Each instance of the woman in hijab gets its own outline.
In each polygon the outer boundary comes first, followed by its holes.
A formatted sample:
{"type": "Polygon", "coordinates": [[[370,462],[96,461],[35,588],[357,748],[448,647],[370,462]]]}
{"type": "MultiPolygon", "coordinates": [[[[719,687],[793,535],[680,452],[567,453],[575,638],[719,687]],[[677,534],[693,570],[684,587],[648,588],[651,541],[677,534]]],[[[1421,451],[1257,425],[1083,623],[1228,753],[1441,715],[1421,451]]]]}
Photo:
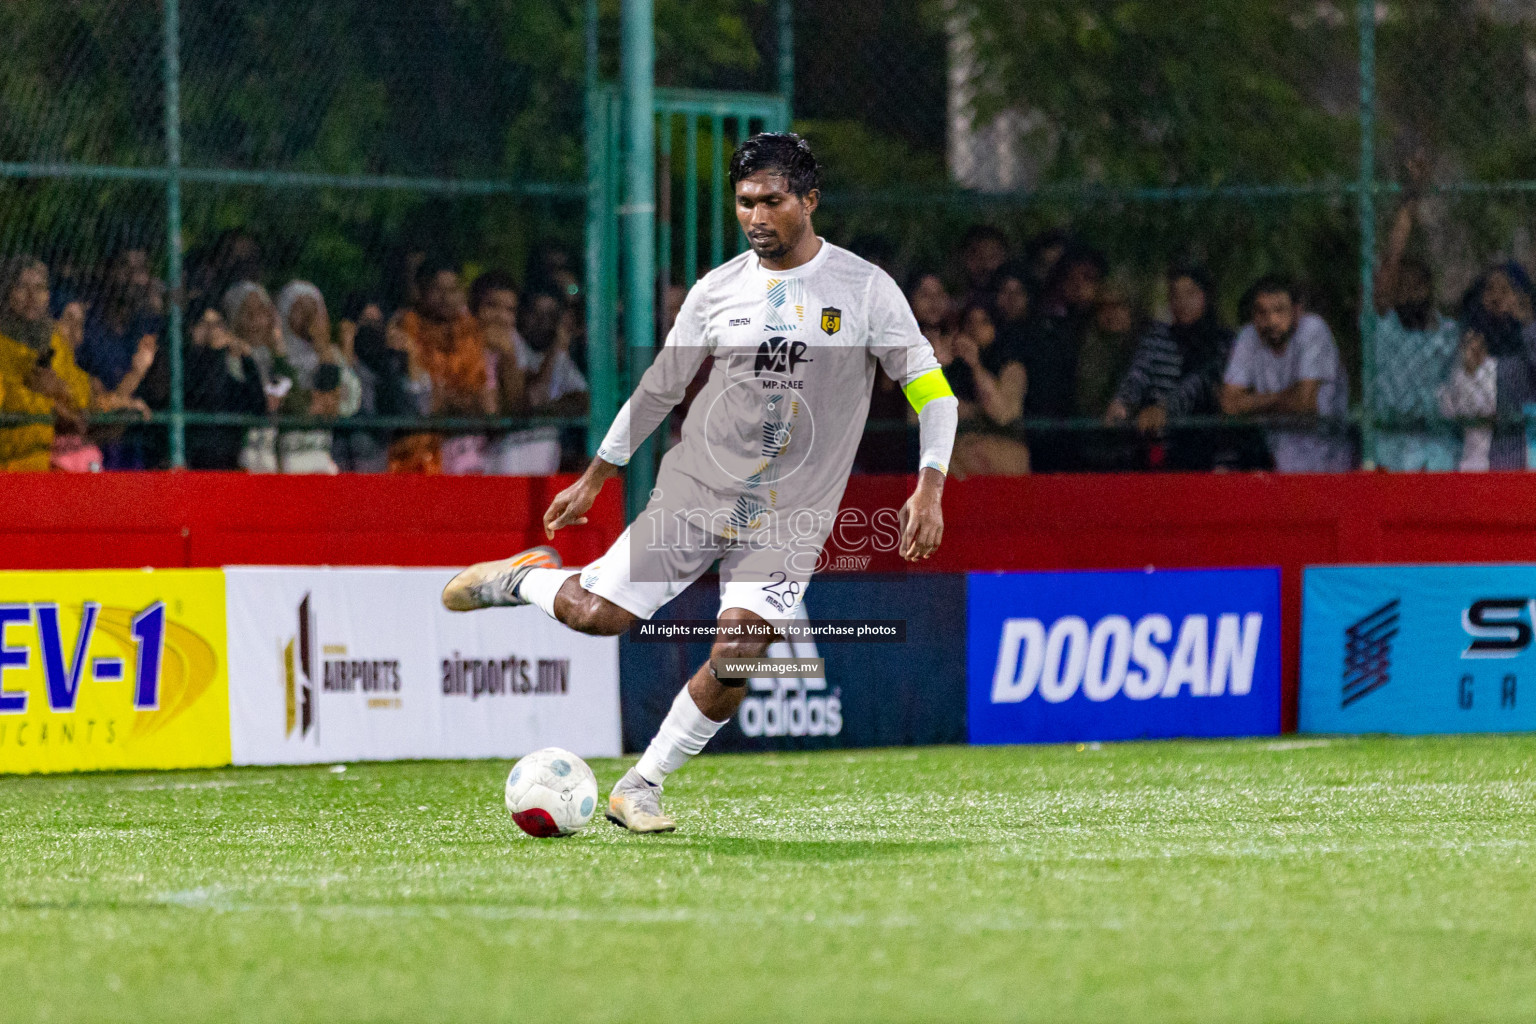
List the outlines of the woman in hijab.
{"type": "MultiPolygon", "coordinates": [[[[1154,323],[1138,344],[1130,365],[1104,417],[1110,426],[1133,422],[1140,433],[1156,445],[1165,433],[1170,417],[1216,414],[1217,397],[1234,334],[1218,320],[1211,279],[1204,267],[1176,267],[1169,275],[1170,323],[1154,323]]],[[[1166,461],[1176,469],[1211,469],[1215,442],[1206,431],[1195,428],[1176,432],[1170,439],[1166,461]]]]}
{"type": "MultiPolygon", "coordinates": [[[[354,370],[342,364],[339,353],[332,342],[329,316],[320,290],[308,281],[291,281],[279,293],[275,304],[281,332],[279,347],[294,372],[293,389],[308,397],[307,416],[337,418],[355,415],[361,405],[362,385],[354,370]]],[[[333,439],[331,430],[299,430],[282,432],[278,439],[279,471],[290,474],[334,474],[339,471],[331,455],[333,439]]]]}
{"type": "MultiPolygon", "coordinates": [[[[224,319],[240,345],[250,356],[256,368],[265,398],[266,410],[270,415],[302,413],[308,406],[304,396],[294,392],[296,372],[281,351],[282,336],[275,307],[265,287],[250,281],[242,281],[229,288],[223,296],[224,319]]],[[[239,465],[250,473],[279,473],[276,426],[250,427],[238,459],[239,465]]]]}

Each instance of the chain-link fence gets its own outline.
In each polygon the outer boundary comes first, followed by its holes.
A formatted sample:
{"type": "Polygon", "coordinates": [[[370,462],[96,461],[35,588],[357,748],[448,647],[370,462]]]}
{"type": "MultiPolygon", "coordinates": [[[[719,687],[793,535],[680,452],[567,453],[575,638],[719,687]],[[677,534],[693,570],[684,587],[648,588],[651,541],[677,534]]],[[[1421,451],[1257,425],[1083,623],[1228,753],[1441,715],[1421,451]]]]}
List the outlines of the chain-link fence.
{"type": "MultiPolygon", "coordinates": [[[[1463,457],[1463,436],[1498,418],[1492,466],[1524,466],[1523,405],[1532,392],[1521,329],[1532,321],[1527,277],[1536,81],[1536,5],[1525,2],[1210,0],[1149,4],[1131,0],[897,1],[881,5],[804,4],[796,8],[796,126],[816,140],[829,165],[824,219],[836,238],[879,256],[902,279],[947,292],[949,320],[932,331],[963,338],[968,305],[992,305],[982,332],[1017,344],[1030,371],[1019,435],[1039,444],[1040,468],[1135,468],[1186,464],[1157,414],[1135,429],[1148,390],[1119,387],[1156,322],[1172,321],[1170,269],[1198,267],[1222,324],[1235,332],[1252,321],[1250,287],[1265,274],[1282,274],[1296,284],[1302,308],[1327,324],[1338,362],[1321,389],[1324,425],[1301,425],[1352,449],[1354,462],[1401,469],[1454,468],[1463,457]],[[1097,296],[1066,301],[1049,269],[1064,245],[1102,254],[1106,271],[1097,296]],[[1028,287],[1031,307],[997,308],[991,296],[1010,275],[1028,287]],[[1477,327],[1495,362],[1482,366],[1462,340],[1477,327]],[[1466,297],[1492,278],[1491,307],[1466,297]],[[1035,325],[1004,328],[1014,316],[1037,319],[1035,325]]],[[[1226,432],[1199,449],[1198,465],[1264,466],[1273,452],[1254,432],[1226,432]]],[[[1173,402],[1175,421],[1226,425],[1217,371],[1198,402],[1173,402]]],[[[1301,407],[1249,399],[1237,408],[1291,414],[1301,407]]],[[[1270,374],[1257,391],[1297,379],[1270,374]]],[[[1161,357],[1175,359],[1164,330],[1161,357]]]]}
{"type": "Polygon", "coordinates": [[[492,458],[483,445],[513,426],[580,427],[580,402],[529,401],[533,383],[569,395],[582,353],[579,312],[584,186],[582,11],[517,0],[455,2],[242,0],[76,0],[66,3],[3,5],[0,28],[8,50],[0,75],[0,252],[7,257],[4,334],[54,361],[55,379],[41,379],[14,345],[9,397],[0,399],[12,422],[47,419],[24,394],[74,390],[94,417],[89,431],[61,417],[52,440],[34,423],[0,432],[0,462],[40,468],[83,449],[112,465],[283,468],[307,432],[310,471],[330,471],[314,433],[275,427],[347,425],[332,438],[339,468],[382,468],[390,452],[409,465],[492,458]],[[501,308],[500,354],[503,371],[527,362],[521,381],[489,364],[471,368],[458,347],[472,280],[494,269],[522,288],[521,313],[501,308]],[[484,420],[477,444],[455,444],[452,430],[417,437],[421,416],[484,420]],[[534,380],[547,334],[558,334],[559,369],[534,380]],[[143,335],[155,337],[153,363],[135,365],[143,335]],[[316,286],[326,315],[316,313],[295,280],[316,286]],[[98,394],[87,398],[72,367],[88,370],[98,394]],[[35,284],[45,274],[47,309],[35,284]]]}
{"type": "MultiPolygon", "coordinates": [[[[821,233],[887,266],[911,291],[920,319],[975,406],[975,471],[1267,465],[1275,455],[1276,415],[1360,462],[1406,469],[1480,464],[1524,466],[1523,405],[1536,394],[1523,332],[1532,319],[1530,197],[1536,190],[1536,5],[1525,1],[1181,0],[892,0],[883,4],[710,1],[655,8],[660,180],[662,283],[681,285],[740,245],[728,210],[710,209],[709,162],[739,125],[666,116],[713,89],[791,98],[795,126],[812,140],[826,167],[821,233]],[[1253,283],[1274,273],[1295,283],[1298,333],[1307,337],[1308,374],[1239,330],[1255,320],[1253,283]],[[1222,394],[1233,343],[1249,347],[1230,402],[1222,394]],[[1292,389],[1323,373],[1320,394],[1292,389]]],[[[503,269],[526,290],[558,293],[564,311],[531,327],[586,367],[580,284],[616,274],[617,251],[581,258],[592,140],[615,165],[618,133],[584,134],[584,85],[618,79],[618,4],[601,4],[596,64],[588,69],[584,3],[236,0],[81,1],[0,9],[10,52],[0,74],[0,256],[32,256],[47,268],[49,318],[101,382],[98,423],[144,415],[112,394],[132,372],[137,332],[156,326],[155,361],[134,393],[151,407],[151,423],[89,434],[113,465],[199,464],[199,429],[246,441],[248,428],[336,426],[308,367],[292,374],[311,404],[288,397],[260,359],[261,406],[236,412],[209,395],[209,317],[239,335],[230,289],[249,278],[276,298],[290,280],[313,281],[327,302],[333,336],[318,362],[365,363],[351,346],[396,351],[391,315],[426,305],[414,271],[443,264],[466,285],[484,270],[503,269]],[[371,333],[342,331],[371,307],[382,316],[371,333]]],[[[530,403],[524,393],[538,373],[514,351],[500,365],[525,366],[521,386],[493,365],[454,384],[491,397],[444,402],[410,390],[414,374],[452,391],[455,361],[400,367],[346,423],[374,431],[373,467],[424,412],[445,434],[577,426],[579,401],[530,403]]],[[[862,466],[905,467],[900,396],[883,395],[862,466]]],[[[625,372],[617,311],[604,309],[603,364],[625,372]]],[[[49,417],[0,394],[0,411],[12,424],[49,417]]],[[[621,189],[609,186],[595,215],[615,223],[621,189]]],[[[1268,293],[1259,314],[1284,325],[1268,293]]],[[[567,432],[567,462],[584,447],[567,432]]]]}

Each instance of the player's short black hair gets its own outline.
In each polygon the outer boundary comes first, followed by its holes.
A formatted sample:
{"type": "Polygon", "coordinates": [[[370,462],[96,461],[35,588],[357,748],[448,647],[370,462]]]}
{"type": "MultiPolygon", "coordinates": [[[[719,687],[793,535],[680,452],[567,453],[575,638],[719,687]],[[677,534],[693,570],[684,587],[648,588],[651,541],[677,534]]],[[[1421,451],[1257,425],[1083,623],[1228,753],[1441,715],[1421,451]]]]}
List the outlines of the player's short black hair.
{"type": "Polygon", "coordinates": [[[521,292],[510,273],[498,268],[492,268],[479,274],[472,284],[469,293],[469,309],[472,314],[478,314],[481,306],[491,291],[510,291],[516,294],[521,292]]]}
{"type": "Polygon", "coordinates": [[[819,187],[820,167],[807,141],[797,134],[790,132],[765,132],[754,135],[746,140],[737,148],[730,161],[729,172],[730,183],[733,189],[742,180],[756,173],[767,171],[785,176],[791,193],[803,198],[819,187]]]}

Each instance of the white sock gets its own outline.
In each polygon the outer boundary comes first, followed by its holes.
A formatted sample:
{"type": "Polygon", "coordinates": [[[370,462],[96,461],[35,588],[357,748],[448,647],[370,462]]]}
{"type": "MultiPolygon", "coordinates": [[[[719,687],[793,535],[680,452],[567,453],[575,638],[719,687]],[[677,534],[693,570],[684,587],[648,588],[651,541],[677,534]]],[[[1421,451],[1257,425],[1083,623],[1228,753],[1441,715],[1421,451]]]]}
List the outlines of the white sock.
{"type": "Polygon", "coordinates": [[[675,699],[660,728],[636,766],[636,770],[648,782],[661,787],[667,777],[700,752],[724,724],[708,718],[698,707],[685,685],[675,699]]]}
{"type": "Polygon", "coordinates": [[[517,587],[517,595],[539,608],[552,618],[556,618],[554,604],[556,596],[567,579],[578,574],[580,570],[534,568],[527,573],[517,587]]]}

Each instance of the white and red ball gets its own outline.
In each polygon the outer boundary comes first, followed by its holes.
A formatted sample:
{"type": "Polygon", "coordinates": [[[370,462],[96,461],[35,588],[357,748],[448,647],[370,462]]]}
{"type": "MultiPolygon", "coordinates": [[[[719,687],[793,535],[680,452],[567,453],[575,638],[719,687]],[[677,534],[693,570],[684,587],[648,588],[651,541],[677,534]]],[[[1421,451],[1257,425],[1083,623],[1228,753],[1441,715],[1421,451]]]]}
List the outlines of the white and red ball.
{"type": "Polygon", "coordinates": [[[515,824],[529,835],[542,838],[569,836],[589,824],[596,809],[598,790],[595,774],[582,759],[564,749],[549,747],[532,753],[517,761],[509,774],[505,787],[505,802],[515,824]]]}

